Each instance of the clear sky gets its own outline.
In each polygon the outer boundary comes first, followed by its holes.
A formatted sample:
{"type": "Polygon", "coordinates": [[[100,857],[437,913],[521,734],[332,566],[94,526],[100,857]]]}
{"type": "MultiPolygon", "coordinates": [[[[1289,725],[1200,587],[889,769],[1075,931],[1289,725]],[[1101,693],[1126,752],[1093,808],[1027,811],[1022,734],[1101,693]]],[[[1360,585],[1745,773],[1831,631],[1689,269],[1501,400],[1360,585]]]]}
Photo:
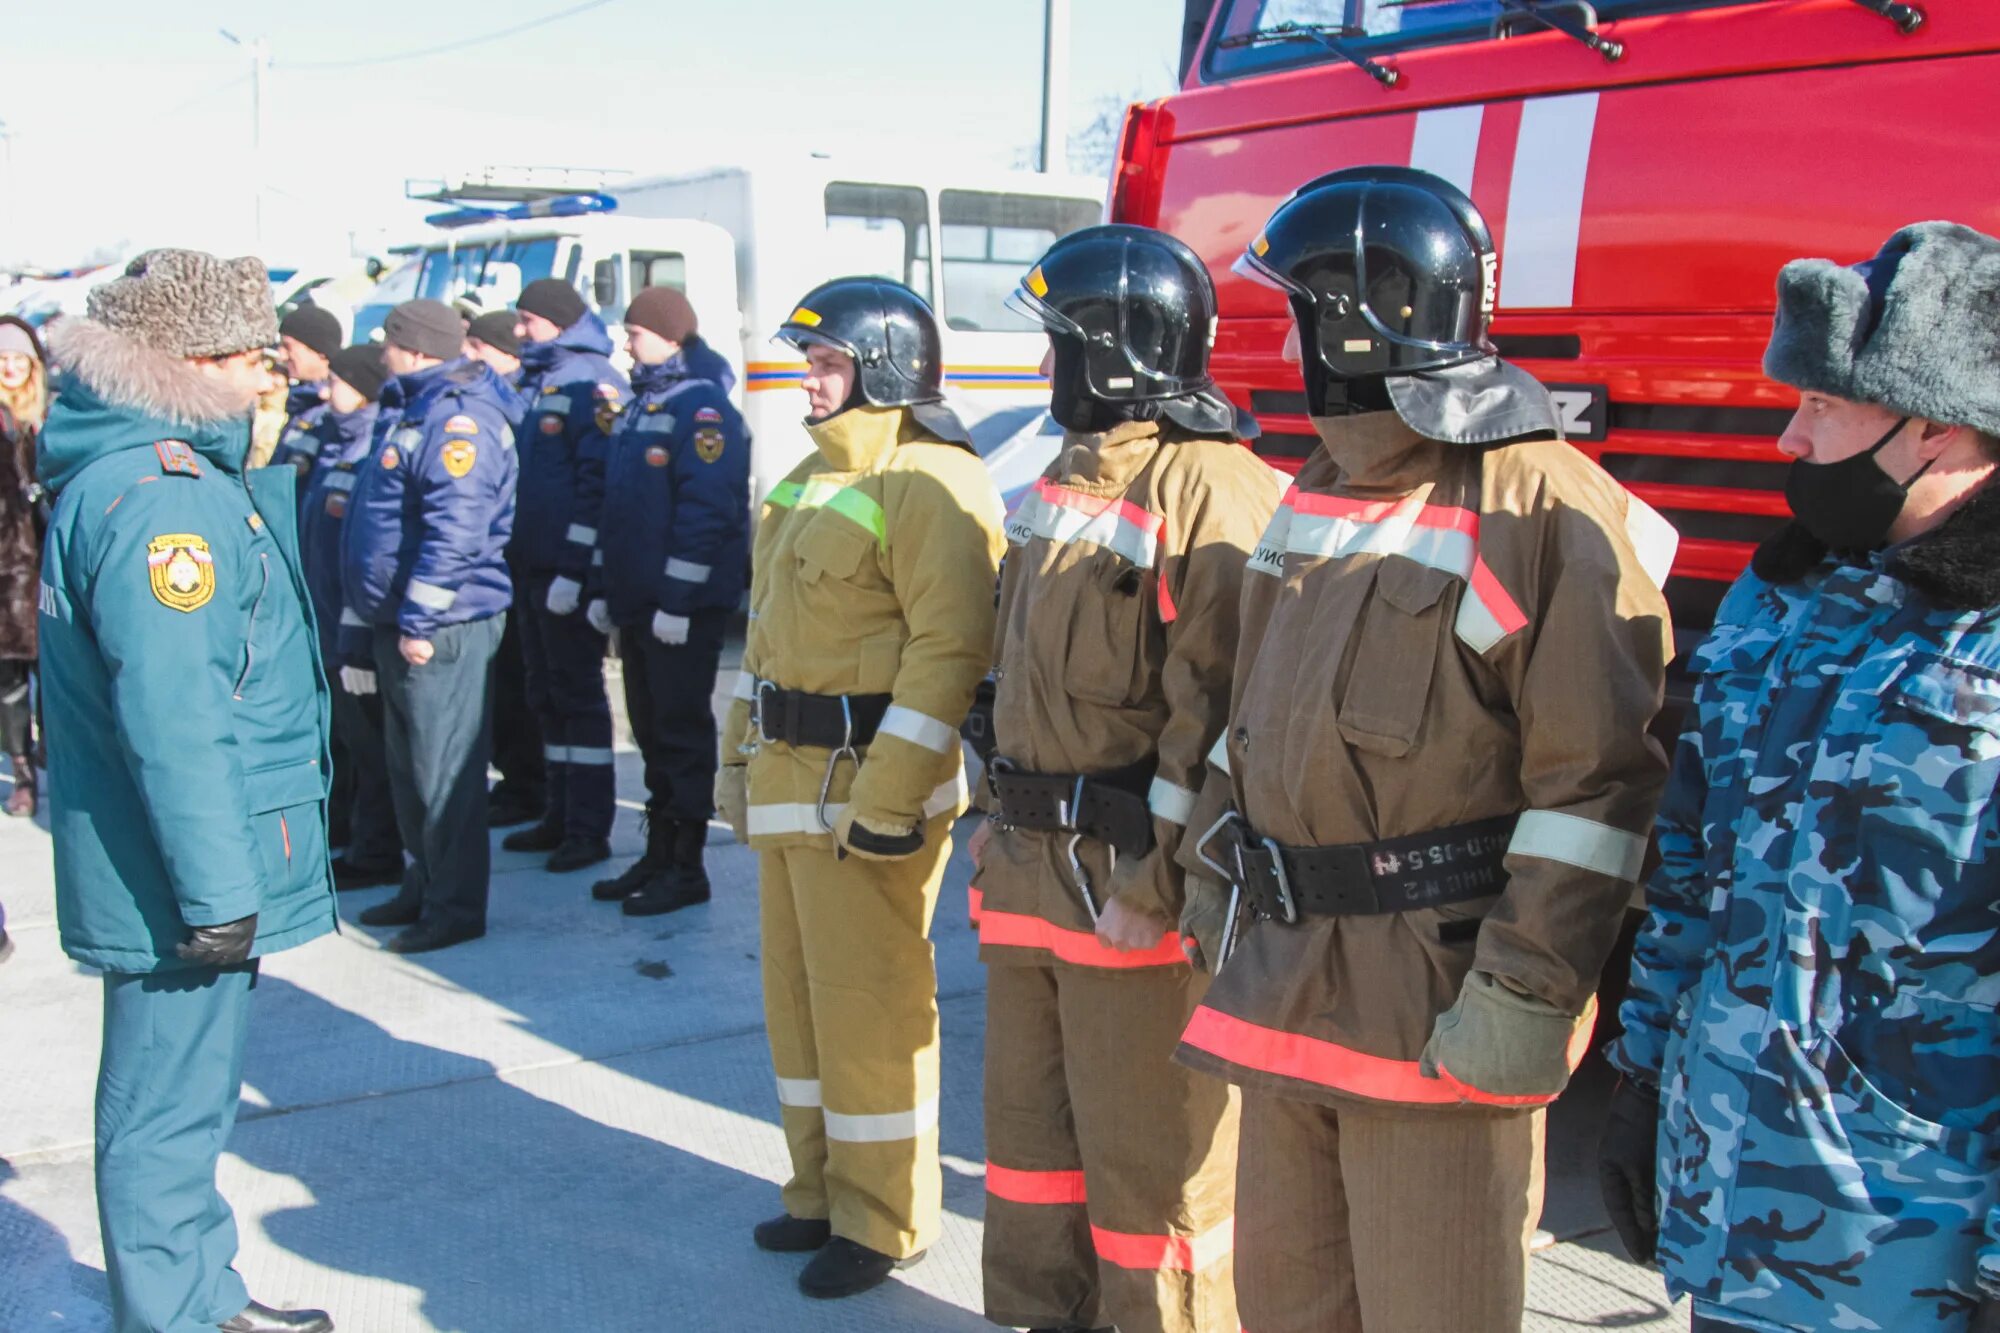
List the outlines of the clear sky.
{"type": "MultiPolygon", "coordinates": [[[[177,243],[238,252],[252,249],[252,102],[248,53],[217,33],[269,37],[274,62],[267,90],[266,258],[308,264],[347,252],[350,232],[369,247],[412,236],[428,206],[404,203],[402,181],[491,165],[610,167],[655,173],[777,151],[900,152],[945,163],[1011,166],[1038,138],[1043,0],[617,0],[501,40],[410,60],[385,58],[457,43],[563,10],[579,0],[210,0],[74,0],[65,4],[10,4],[0,22],[0,117],[10,132],[11,167],[0,159],[0,263],[72,264],[94,251],[177,243]]],[[[1071,0],[1071,125],[1078,129],[1111,100],[1163,94],[1175,83],[1181,0],[1071,0]]]]}

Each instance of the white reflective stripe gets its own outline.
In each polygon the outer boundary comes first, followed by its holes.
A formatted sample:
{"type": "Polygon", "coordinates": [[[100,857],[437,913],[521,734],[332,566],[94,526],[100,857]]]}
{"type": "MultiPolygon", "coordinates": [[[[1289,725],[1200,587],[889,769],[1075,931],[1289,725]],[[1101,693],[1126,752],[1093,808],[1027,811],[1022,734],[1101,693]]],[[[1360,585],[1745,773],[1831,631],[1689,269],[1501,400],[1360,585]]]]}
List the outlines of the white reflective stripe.
{"type": "Polygon", "coordinates": [[[1636,882],[1642,870],[1647,844],[1645,837],[1581,817],[1555,811],[1529,810],[1520,816],[1507,853],[1553,860],[1628,882],[1636,882]]]}
{"type": "Polygon", "coordinates": [[[965,807],[969,798],[969,792],[962,764],[949,780],[939,785],[925,802],[921,811],[926,819],[949,813],[957,813],[965,807]]]}
{"type": "Polygon", "coordinates": [[[1091,496],[1043,481],[1023,497],[1006,529],[1009,541],[1020,546],[1036,536],[1060,545],[1083,542],[1112,551],[1141,568],[1152,568],[1157,560],[1158,536],[1164,519],[1128,501],[1091,496]]]}
{"type": "Polygon", "coordinates": [[[827,1110],[823,1111],[827,1139],[834,1141],[853,1143],[881,1143],[911,1139],[935,1129],[938,1123],[938,1099],[934,1096],[908,1111],[869,1115],[849,1115],[827,1110]]]}
{"type": "Polygon", "coordinates": [[[676,423],[675,417],[669,413],[652,413],[640,415],[634,428],[636,433],[670,433],[674,430],[676,423]]]}
{"type": "MultiPolygon", "coordinates": [[[[747,831],[752,837],[798,834],[821,836],[829,834],[846,808],[844,803],[829,803],[826,807],[827,826],[820,825],[817,803],[806,802],[751,805],[747,812],[747,831]]],[[[926,820],[963,809],[969,792],[962,767],[947,781],[939,785],[925,801],[921,813],[926,820]]]]}
{"type": "Polygon", "coordinates": [[[412,579],[407,586],[406,593],[408,600],[424,608],[441,612],[449,610],[453,605],[458,594],[456,590],[447,589],[419,580],[412,579]]]}
{"type": "Polygon", "coordinates": [[[710,578],[712,571],[710,566],[670,557],[665,566],[665,577],[694,584],[705,582],[710,578]]]}
{"type": "Polygon", "coordinates": [[[593,550],[591,565],[594,567],[602,567],[604,564],[604,552],[600,549],[593,550]]]}
{"type": "Polygon", "coordinates": [[[597,766],[611,765],[614,761],[613,750],[608,747],[586,747],[572,746],[567,748],[567,762],[574,764],[597,766]]]}
{"type": "MultiPolygon", "coordinates": [[[[1330,559],[1362,554],[1401,555],[1425,566],[1466,577],[1477,555],[1476,531],[1422,521],[1436,514],[1415,497],[1397,504],[1393,510],[1372,521],[1353,516],[1290,512],[1283,549],[1293,553],[1330,559]]],[[[1454,515],[1465,511],[1445,511],[1454,515]]]]}
{"type": "Polygon", "coordinates": [[[549,745],[545,745],[545,760],[550,763],[563,763],[568,761],[568,747],[549,745]]]}
{"type": "Polygon", "coordinates": [[[1506,216],[1506,263],[1502,266],[1500,304],[1507,309],[1566,308],[1573,305],[1584,191],[1593,142],[1599,95],[1593,92],[1527,100],[1522,107],[1506,216]]]}
{"type": "Polygon", "coordinates": [[[748,671],[739,671],[732,694],[735,699],[746,701],[750,701],[755,698],[756,688],[756,681],[754,675],[748,671]]]}
{"type": "Polygon", "coordinates": [[[1218,739],[1207,756],[1208,762],[1227,775],[1230,771],[1227,745],[1228,737],[1226,730],[1218,739]]]}
{"type": "Polygon", "coordinates": [[[367,628],[369,624],[349,607],[343,605],[338,623],[342,626],[367,628]]]}
{"type": "Polygon", "coordinates": [[[1663,587],[1672,565],[1680,539],[1677,531],[1671,523],[1644,501],[1628,493],[1625,528],[1640,564],[1656,587],[1663,587]]]}
{"type": "Polygon", "coordinates": [[[940,754],[950,752],[957,740],[957,731],[946,723],[917,711],[900,705],[892,705],[887,709],[878,728],[878,734],[894,736],[940,754]]]}
{"type": "Polygon", "coordinates": [[[816,1079],[790,1079],[778,1077],[776,1081],[780,1105],[796,1108],[821,1108],[821,1082],[816,1079]]]}
{"type": "Polygon", "coordinates": [[[323,482],[324,487],[330,491],[351,492],[356,482],[356,475],[350,471],[336,470],[328,473],[323,482]]]}
{"type": "Polygon", "coordinates": [[[595,528],[577,524],[570,524],[567,529],[566,540],[572,543],[583,545],[593,545],[597,538],[597,532],[595,528]]]}
{"type": "Polygon", "coordinates": [[[1410,160],[1411,167],[1442,177],[1470,197],[1483,120],[1483,105],[1432,108],[1418,112],[1410,160]]]}
{"type": "Polygon", "coordinates": [[[566,414],[571,410],[571,397],[566,394],[551,394],[543,397],[537,406],[537,415],[566,414]]]}
{"type": "Polygon", "coordinates": [[[1488,606],[1468,589],[1458,609],[1454,625],[1455,635],[1477,653],[1483,654],[1507,637],[1507,631],[1488,606]]]}
{"type": "Polygon", "coordinates": [[[1288,543],[1291,509],[1281,506],[1273,514],[1249,559],[1247,571],[1281,577],[1288,543]]]}
{"type": "Polygon", "coordinates": [[[1153,779],[1148,796],[1148,806],[1153,814],[1171,823],[1185,826],[1192,814],[1197,800],[1197,793],[1157,776],[1153,779]]]}

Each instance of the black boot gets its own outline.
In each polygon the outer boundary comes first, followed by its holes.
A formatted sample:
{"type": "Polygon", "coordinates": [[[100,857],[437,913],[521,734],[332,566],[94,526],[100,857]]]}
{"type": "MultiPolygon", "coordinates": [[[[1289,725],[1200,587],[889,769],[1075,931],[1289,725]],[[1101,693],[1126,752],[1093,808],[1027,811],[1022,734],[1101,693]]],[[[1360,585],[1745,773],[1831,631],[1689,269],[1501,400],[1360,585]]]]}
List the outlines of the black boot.
{"type": "Polygon", "coordinates": [[[754,1242],[761,1249],[776,1252],[804,1252],[816,1250],[825,1245],[831,1237],[829,1219],[803,1219],[784,1214],[757,1224],[753,1231],[754,1242]]]}
{"type": "Polygon", "coordinates": [[[546,862],[546,869],[555,873],[567,873],[610,859],[610,847],[607,838],[576,835],[564,838],[546,862]]]}
{"type": "Polygon", "coordinates": [[[218,1326],[220,1333],[333,1333],[335,1325],[325,1311],[313,1310],[286,1311],[274,1309],[253,1300],[242,1312],[218,1326]]]}
{"type": "Polygon", "coordinates": [[[665,870],[649,879],[638,891],[625,900],[621,910],[628,916],[649,916],[662,914],[710,901],[711,888],[703,860],[707,831],[707,820],[673,820],[670,861],[665,870]]]}
{"type": "Polygon", "coordinates": [[[564,843],[564,830],[560,819],[544,815],[538,823],[507,835],[502,840],[501,846],[504,850],[526,852],[553,852],[564,843]]]}
{"type": "Polygon", "coordinates": [[[674,823],[648,811],[644,817],[646,840],[645,850],[641,857],[618,876],[598,881],[592,887],[592,898],[598,901],[618,901],[626,898],[643,888],[647,881],[667,868],[671,860],[671,847],[674,823]]]}
{"type": "Polygon", "coordinates": [[[858,1294],[879,1285],[896,1269],[913,1266],[924,1257],[924,1251],[900,1260],[843,1237],[836,1236],[820,1249],[800,1274],[798,1285],[803,1294],[816,1299],[834,1299],[858,1294]]]}
{"type": "Polygon", "coordinates": [[[489,797],[488,823],[490,827],[507,827],[540,819],[547,805],[546,796],[526,794],[507,788],[504,783],[495,787],[489,797]]]}

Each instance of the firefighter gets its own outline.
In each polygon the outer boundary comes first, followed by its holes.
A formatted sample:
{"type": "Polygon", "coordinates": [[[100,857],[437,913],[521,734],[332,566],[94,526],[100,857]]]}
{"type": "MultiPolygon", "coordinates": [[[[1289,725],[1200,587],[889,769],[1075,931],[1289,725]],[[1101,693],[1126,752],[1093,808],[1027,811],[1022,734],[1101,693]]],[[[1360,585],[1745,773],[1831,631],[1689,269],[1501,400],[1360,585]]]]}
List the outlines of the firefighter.
{"type": "Polygon", "coordinates": [[[298,471],[300,496],[319,450],[313,432],[329,409],[330,358],[342,348],[343,335],[340,319],[331,312],[306,303],[288,314],[279,324],[279,345],[289,386],[284,406],[285,418],[271,462],[291,465],[298,471]]]}
{"type": "Polygon", "coordinates": [[[938,1235],[942,1183],[938,1154],[938,1019],[932,951],[926,937],[966,789],[957,733],[990,655],[1002,517],[999,499],[958,418],[942,401],[941,338],[932,310],[909,288],[878,278],[840,278],[807,294],[777,335],[806,356],[807,429],[816,447],[767,498],[757,532],[745,669],[723,731],[715,804],[759,857],[766,1018],[792,1166],[781,1215],[756,1227],[755,1241],[766,1250],[817,1252],[799,1278],[808,1296],[839,1297],[868,1289],[920,1254],[938,1235]]]}
{"type": "Polygon", "coordinates": [[[634,366],[633,396],[613,434],[596,555],[604,596],[589,603],[588,616],[600,633],[618,625],[628,716],[644,760],[647,791],[645,853],[621,874],[593,885],[593,898],[622,903],[626,915],[656,915],[708,901],[711,891],[703,860],[718,758],[712,697],[725,632],[741,598],[748,566],[750,437],[715,373],[728,374],[726,362],[697,341],[695,312],[684,293],[658,286],[635,296],[623,318],[634,366]]]}
{"type": "Polygon", "coordinates": [[[1317,178],[1280,206],[1237,267],[1288,299],[1313,423],[1321,439],[1259,542],[1246,579],[1228,725],[1181,856],[1232,881],[1191,891],[1185,925],[1216,975],[1183,1036],[1179,1059],[1243,1088],[1235,1273],[1244,1327],[1267,1333],[1519,1328],[1529,1243],[1540,1210],[1544,1108],[1562,1090],[1591,1033],[1595,988],[1640,870],[1666,765],[1647,728],[1661,702],[1671,625],[1656,580],[1672,557],[1672,530],[1561,437],[1547,391],[1493,352],[1487,334],[1498,267],[1486,224],[1465,194],[1428,172],[1371,166],[1317,178]]]}
{"type": "Polygon", "coordinates": [[[1027,276],[1012,302],[1050,334],[1051,413],[1065,432],[1061,453],[1009,519],[994,661],[996,753],[987,764],[989,823],[974,835],[981,956],[989,964],[985,1096],[988,1162],[984,1268],[986,1318],[1006,1326],[1190,1333],[1237,1329],[1230,1259],[1238,1109],[1232,1088],[1174,1065],[1175,1043],[1205,985],[1179,947],[1184,875],[1174,861],[1206,762],[1225,720],[1244,566],[1280,495],[1276,474],[1240,443],[1245,423],[1213,387],[1207,363],[1217,303],[1206,268],[1183,243],[1149,228],[1102,225],[1062,238],[1027,276]]]}
{"type": "Polygon", "coordinates": [[[627,381],[608,361],[612,346],[604,325],[569,284],[553,277],[529,283],[516,304],[523,371],[518,391],[525,401],[519,510],[510,557],[525,579],[519,602],[528,699],[540,722],[548,777],[548,803],[540,823],[505,837],[507,850],[549,852],[548,870],[573,871],[608,859],[615,790],[611,718],[602,669],[607,637],[590,624],[583,610],[602,499],[606,436],[626,400],[627,381]]]}

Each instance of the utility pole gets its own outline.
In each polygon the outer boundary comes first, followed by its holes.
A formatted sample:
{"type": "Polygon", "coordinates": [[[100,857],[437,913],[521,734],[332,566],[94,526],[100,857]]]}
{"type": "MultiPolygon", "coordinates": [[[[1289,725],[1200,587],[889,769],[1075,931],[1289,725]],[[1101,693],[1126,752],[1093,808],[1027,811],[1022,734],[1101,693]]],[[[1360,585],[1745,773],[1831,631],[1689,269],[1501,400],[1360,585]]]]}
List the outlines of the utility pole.
{"type": "Polygon", "coordinates": [[[267,124],[267,84],[270,66],[270,44],[267,36],[246,41],[225,29],[219,29],[222,36],[233,44],[245,49],[251,57],[252,98],[253,102],[252,146],[253,184],[253,232],[255,248],[261,256],[263,250],[264,236],[263,210],[267,176],[264,149],[267,124]]]}
{"type": "Polygon", "coordinates": [[[1067,171],[1067,114],[1069,46],[1069,0],[1044,0],[1045,30],[1042,99],[1042,115],[1039,168],[1044,173],[1067,171]]]}

